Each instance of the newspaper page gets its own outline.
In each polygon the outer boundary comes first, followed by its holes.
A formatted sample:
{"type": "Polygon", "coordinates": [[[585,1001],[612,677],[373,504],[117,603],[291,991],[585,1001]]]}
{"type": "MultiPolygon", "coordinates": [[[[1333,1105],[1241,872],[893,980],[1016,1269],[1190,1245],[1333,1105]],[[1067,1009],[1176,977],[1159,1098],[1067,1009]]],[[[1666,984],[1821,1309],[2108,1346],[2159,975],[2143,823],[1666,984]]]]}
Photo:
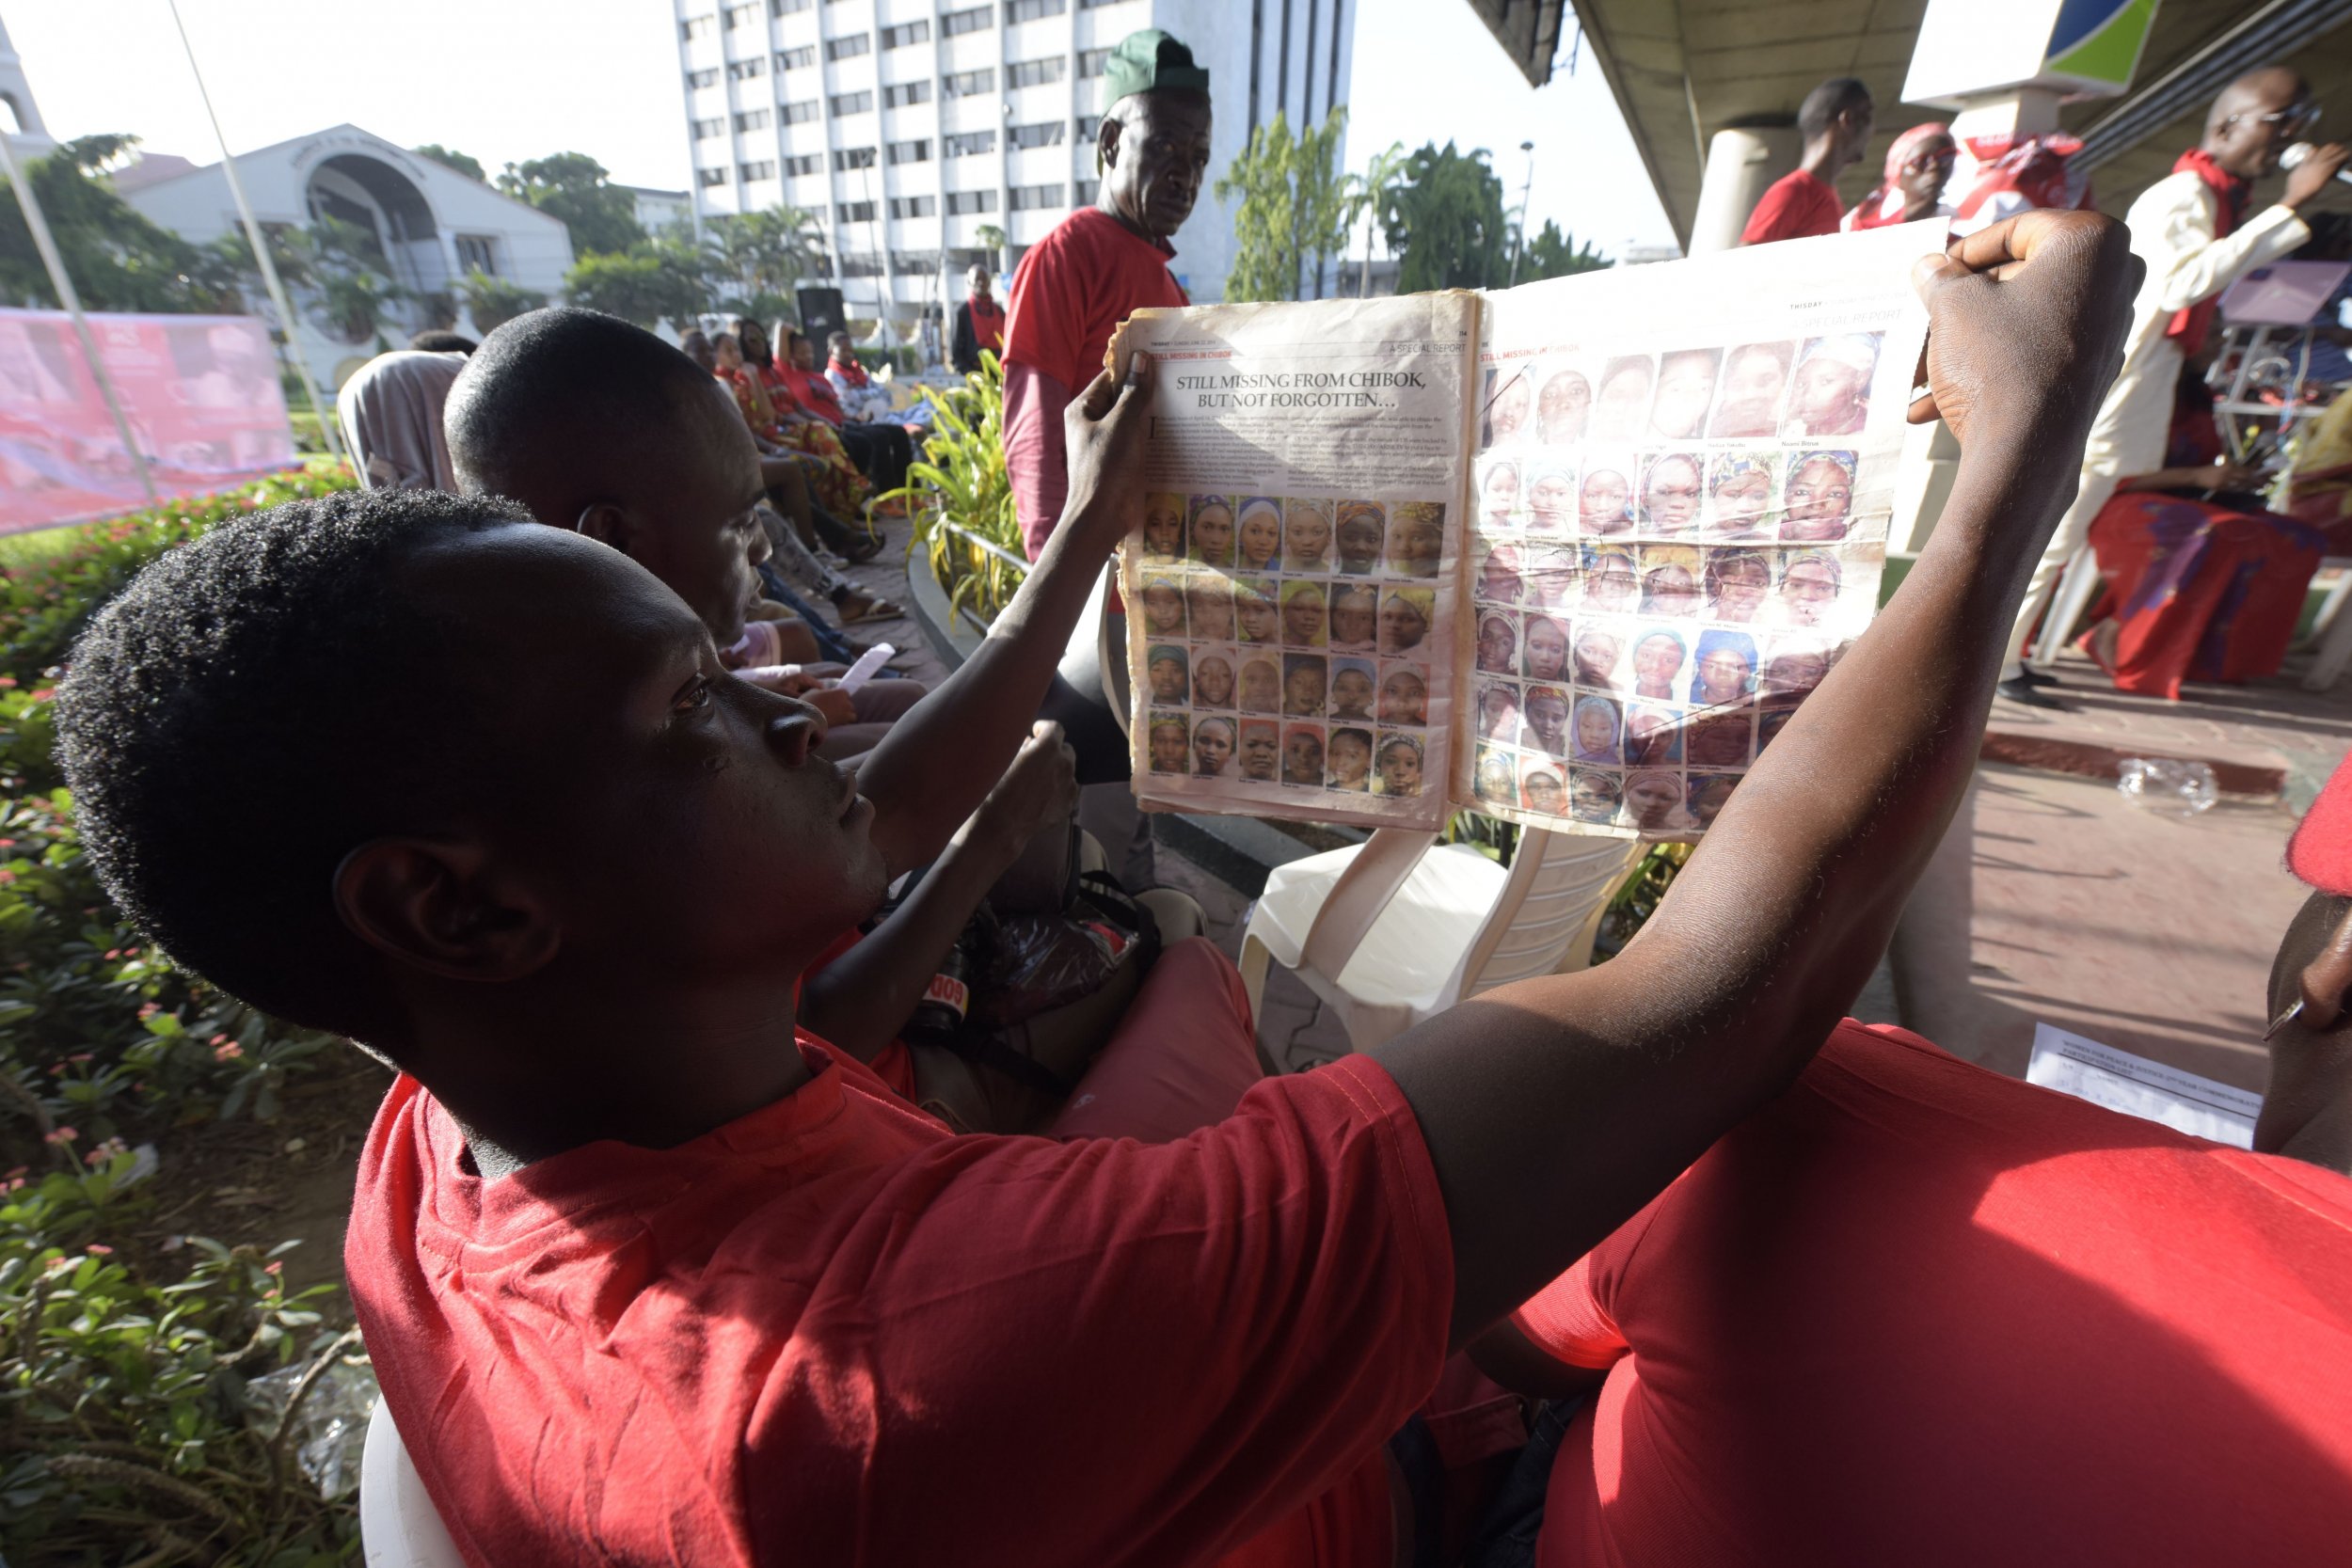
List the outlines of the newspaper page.
{"type": "Polygon", "coordinates": [[[1379,300],[1230,306],[1138,312],[1122,329],[1115,353],[1150,352],[1156,380],[1144,526],[1121,552],[1121,585],[1128,610],[1134,790],[1144,802],[1183,810],[1436,830],[1448,818],[1462,530],[1473,405],[1470,394],[1479,301],[1459,292],[1379,300]]]}
{"type": "Polygon", "coordinates": [[[1931,223],[1754,247],[1677,262],[1580,274],[1486,297],[1468,601],[1457,636],[1470,688],[1460,709],[1453,793],[1477,810],[1530,825],[1627,837],[1689,841],[1704,834],[1751,765],[1875,614],[1907,407],[1927,324],[1909,279],[1915,259],[1940,247],[1941,226],[1931,223]]]}

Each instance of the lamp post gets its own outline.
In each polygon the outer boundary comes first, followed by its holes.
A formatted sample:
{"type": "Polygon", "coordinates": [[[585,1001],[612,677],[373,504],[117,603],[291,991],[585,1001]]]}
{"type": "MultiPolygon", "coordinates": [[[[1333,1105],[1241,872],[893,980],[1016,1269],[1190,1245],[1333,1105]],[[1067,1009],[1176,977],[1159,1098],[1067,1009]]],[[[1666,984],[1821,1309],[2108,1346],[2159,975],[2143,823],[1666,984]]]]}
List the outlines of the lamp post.
{"type": "Polygon", "coordinates": [[[1526,156],[1526,170],[1523,184],[1519,224],[1516,240],[1510,277],[1510,287],[1516,285],[1525,244],[1525,232],[1529,216],[1529,203],[1532,190],[1534,141],[1524,139],[1519,148],[1526,156]]]}

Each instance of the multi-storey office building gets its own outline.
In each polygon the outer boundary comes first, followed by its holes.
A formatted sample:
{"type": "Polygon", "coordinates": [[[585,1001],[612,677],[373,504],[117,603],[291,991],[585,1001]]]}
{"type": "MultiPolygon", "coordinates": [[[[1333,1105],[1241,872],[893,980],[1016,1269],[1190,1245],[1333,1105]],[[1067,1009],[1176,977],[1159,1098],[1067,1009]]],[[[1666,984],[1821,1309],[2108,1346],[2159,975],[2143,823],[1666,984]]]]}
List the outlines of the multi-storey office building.
{"type": "MultiPolygon", "coordinates": [[[[1355,0],[673,0],[698,217],[746,213],[786,202],[816,214],[829,245],[828,266],[852,314],[910,319],[922,305],[961,299],[960,273],[986,256],[980,230],[1002,230],[1007,267],[1097,188],[1094,152],[1104,58],[1130,32],[1157,25],[1185,42],[1211,74],[1216,115],[1210,179],[1225,171],[1257,125],[1283,112],[1294,128],[1317,122],[1348,94],[1355,0]]],[[[1207,190],[1176,241],[1174,270],[1197,300],[1219,299],[1234,249],[1232,207],[1207,190]]]]}

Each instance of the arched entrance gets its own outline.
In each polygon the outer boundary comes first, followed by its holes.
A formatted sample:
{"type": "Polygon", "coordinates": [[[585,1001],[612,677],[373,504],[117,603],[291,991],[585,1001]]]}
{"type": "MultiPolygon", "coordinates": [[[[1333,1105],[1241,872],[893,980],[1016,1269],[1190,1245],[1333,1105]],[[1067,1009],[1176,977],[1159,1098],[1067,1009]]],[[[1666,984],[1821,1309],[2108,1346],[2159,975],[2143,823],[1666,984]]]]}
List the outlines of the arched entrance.
{"type": "Polygon", "coordinates": [[[451,284],[441,236],[433,212],[417,183],[389,163],[363,153],[347,152],[323,159],[312,170],[306,184],[306,206],[312,220],[333,219],[356,232],[357,242],[400,288],[413,296],[447,291],[451,284]]]}

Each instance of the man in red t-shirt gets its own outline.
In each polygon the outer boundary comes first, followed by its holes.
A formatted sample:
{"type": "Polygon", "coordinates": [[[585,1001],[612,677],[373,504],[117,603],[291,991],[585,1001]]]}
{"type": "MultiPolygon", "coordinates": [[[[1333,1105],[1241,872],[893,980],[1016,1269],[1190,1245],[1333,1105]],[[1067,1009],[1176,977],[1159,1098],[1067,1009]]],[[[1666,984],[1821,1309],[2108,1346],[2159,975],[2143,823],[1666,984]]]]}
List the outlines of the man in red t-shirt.
{"type": "Polygon", "coordinates": [[[1005,452],[1020,526],[1031,559],[1037,559],[1063,513],[1066,481],[1062,429],[1064,409],[1100,370],[1116,325],[1139,308],[1184,306],[1190,301],[1166,264],[1175,254],[1169,240],[1193,210],[1208,166],[1212,122],[1208,71],[1197,67],[1187,47],[1155,28],[1122,40],[1105,64],[1097,150],[1102,180],[1094,205],[1074,212],[1024,256],[1012,280],[1005,341],[1005,452]]]}
{"type": "Polygon", "coordinates": [[[970,766],[913,772],[879,749],[854,777],[813,754],[824,724],[807,705],[731,677],[696,613],[628,557],[487,497],[387,491],[294,503],[221,528],[151,563],[77,643],[54,712],[86,849],[119,907],[196,974],[278,1016],[362,1040],[403,1069],[369,1138],[345,1252],[348,1279],[384,1393],[432,1502],[469,1565],[1014,1562],[1032,1568],[1248,1561],[1301,1568],[1393,1560],[1382,1443],[1430,1392],[1445,1356],[1556,1276],[1801,1070],[1860,985],[1973,773],[2001,631],[2070,483],[2095,389],[2115,361],[2137,277],[2121,228],[2097,214],[2036,213],[1971,236],[1919,275],[1931,325],[1921,417],[1944,417],[1964,453],[1942,522],[1893,601],[1748,774],[1640,939],[1606,966],[1495,990],[1367,1053],[1253,1087],[1232,1117],[1171,1144],[953,1135],[797,1024],[800,972],[941,839],[1004,772],[1111,549],[1142,521],[1150,367],[1093,380],[1068,418],[1071,505],[985,650],[892,730],[961,726],[970,766]]]}
{"type": "Polygon", "coordinates": [[[1806,96],[1797,118],[1804,147],[1799,167],[1769,187],[1753,211],[1741,234],[1742,245],[1837,233],[1844,209],[1834,185],[1837,174],[1861,156],[1871,136],[1875,110],[1867,87],[1857,78],[1841,77],[1823,82],[1806,96]]]}
{"type": "Polygon", "coordinates": [[[968,299],[957,308],[950,358],[954,369],[964,374],[977,373],[981,368],[980,355],[985,351],[1002,356],[1006,312],[993,297],[991,272],[985,264],[974,264],[968,275],[968,299]]]}

